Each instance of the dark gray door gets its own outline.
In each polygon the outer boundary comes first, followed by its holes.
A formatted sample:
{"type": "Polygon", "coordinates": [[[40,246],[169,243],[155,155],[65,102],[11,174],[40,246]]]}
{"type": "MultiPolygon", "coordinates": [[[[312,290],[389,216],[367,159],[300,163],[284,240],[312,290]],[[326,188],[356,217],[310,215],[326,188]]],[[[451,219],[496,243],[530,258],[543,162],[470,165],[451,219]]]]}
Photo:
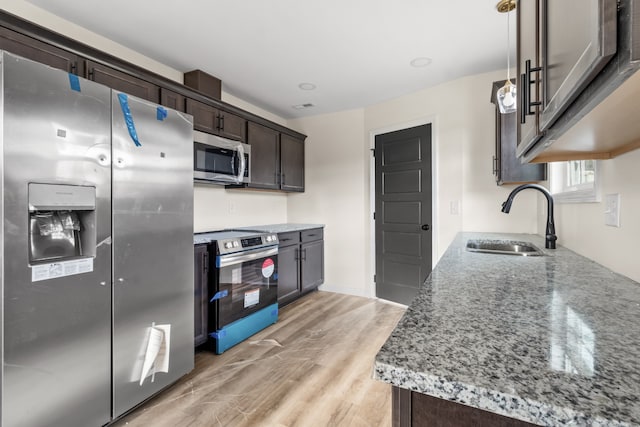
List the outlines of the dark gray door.
{"type": "Polygon", "coordinates": [[[376,297],[408,305],[416,294],[418,289],[431,271],[432,254],[431,181],[431,124],[420,126],[375,136],[375,232],[376,254],[376,297]]]}

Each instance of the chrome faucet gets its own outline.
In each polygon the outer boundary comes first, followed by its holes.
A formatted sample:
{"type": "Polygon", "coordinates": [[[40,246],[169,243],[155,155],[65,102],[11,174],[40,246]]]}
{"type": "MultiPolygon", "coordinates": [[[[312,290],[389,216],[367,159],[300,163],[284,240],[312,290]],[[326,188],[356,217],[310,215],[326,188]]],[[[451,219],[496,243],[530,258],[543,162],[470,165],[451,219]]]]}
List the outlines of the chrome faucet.
{"type": "Polygon", "coordinates": [[[530,188],[535,189],[543,193],[543,194],[547,200],[547,216],[545,236],[545,247],[548,249],[556,249],[556,242],[557,238],[555,231],[553,208],[553,198],[546,188],[537,184],[524,184],[515,188],[509,195],[506,201],[502,205],[502,212],[509,213],[516,194],[525,189],[530,188]]]}

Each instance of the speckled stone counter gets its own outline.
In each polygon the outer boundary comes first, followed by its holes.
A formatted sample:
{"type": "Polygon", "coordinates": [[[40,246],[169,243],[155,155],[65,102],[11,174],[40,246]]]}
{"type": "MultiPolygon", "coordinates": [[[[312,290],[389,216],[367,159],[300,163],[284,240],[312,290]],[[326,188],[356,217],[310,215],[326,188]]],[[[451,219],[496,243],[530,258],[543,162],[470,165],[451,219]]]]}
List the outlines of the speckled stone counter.
{"type": "Polygon", "coordinates": [[[269,233],[284,233],[289,232],[302,231],[310,229],[320,228],[324,228],[324,224],[309,224],[287,223],[283,223],[281,224],[274,224],[254,226],[237,228],[235,229],[240,230],[261,231],[269,233]]]}
{"type": "Polygon", "coordinates": [[[605,268],[563,247],[546,251],[547,257],[529,257],[467,252],[465,248],[468,239],[507,239],[529,241],[544,249],[543,238],[533,235],[477,233],[459,233],[443,256],[376,357],[373,377],[399,387],[541,425],[607,426],[640,424],[640,284],[605,268]]]}
{"type": "MultiPolygon", "coordinates": [[[[324,224],[309,224],[287,223],[283,223],[281,224],[275,224],[240,227],[230,229],[220,230],[221,231],[253,231],[269,233],[282,233],[300,231],[319,228],[324,228],[324,224]]],[[[214,238],[213,231],[211,232],[194,233],[194,245],[211,243],[214,238]]]]}

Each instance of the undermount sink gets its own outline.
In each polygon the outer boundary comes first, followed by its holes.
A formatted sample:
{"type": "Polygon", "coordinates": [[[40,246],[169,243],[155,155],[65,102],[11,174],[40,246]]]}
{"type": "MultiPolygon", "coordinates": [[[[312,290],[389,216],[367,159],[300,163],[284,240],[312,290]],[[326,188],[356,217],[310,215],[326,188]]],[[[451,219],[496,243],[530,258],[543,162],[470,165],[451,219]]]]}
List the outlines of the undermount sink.
{"type": "Polygon", "coordinates": [[[544,252],[536,246],[528,242],[509,240],[487,240],[473,239],[467,242],[466,251],[475,252],[512,255],[527,256],[543,256],[544,252]]]}

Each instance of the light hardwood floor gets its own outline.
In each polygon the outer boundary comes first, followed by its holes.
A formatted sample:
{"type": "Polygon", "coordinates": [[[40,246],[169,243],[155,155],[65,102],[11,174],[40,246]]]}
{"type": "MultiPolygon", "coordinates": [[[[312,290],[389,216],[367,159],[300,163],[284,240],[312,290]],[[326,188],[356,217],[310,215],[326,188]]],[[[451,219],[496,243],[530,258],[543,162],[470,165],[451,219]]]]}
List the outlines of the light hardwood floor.
{"type": "Polygon", "coordinates": [[[195,369],[176,384],[119,421],[114,426],[194,427],[207,426],[270,426],[360,426],[367,427],[391,425],[391,386],[372,379],[372,368],[375,355],[405,311],[402,307],[370,299],[319,291],[306,296],[281,310],[278,322],[220,355],[206,352],[196,352],[195,369]]]}

